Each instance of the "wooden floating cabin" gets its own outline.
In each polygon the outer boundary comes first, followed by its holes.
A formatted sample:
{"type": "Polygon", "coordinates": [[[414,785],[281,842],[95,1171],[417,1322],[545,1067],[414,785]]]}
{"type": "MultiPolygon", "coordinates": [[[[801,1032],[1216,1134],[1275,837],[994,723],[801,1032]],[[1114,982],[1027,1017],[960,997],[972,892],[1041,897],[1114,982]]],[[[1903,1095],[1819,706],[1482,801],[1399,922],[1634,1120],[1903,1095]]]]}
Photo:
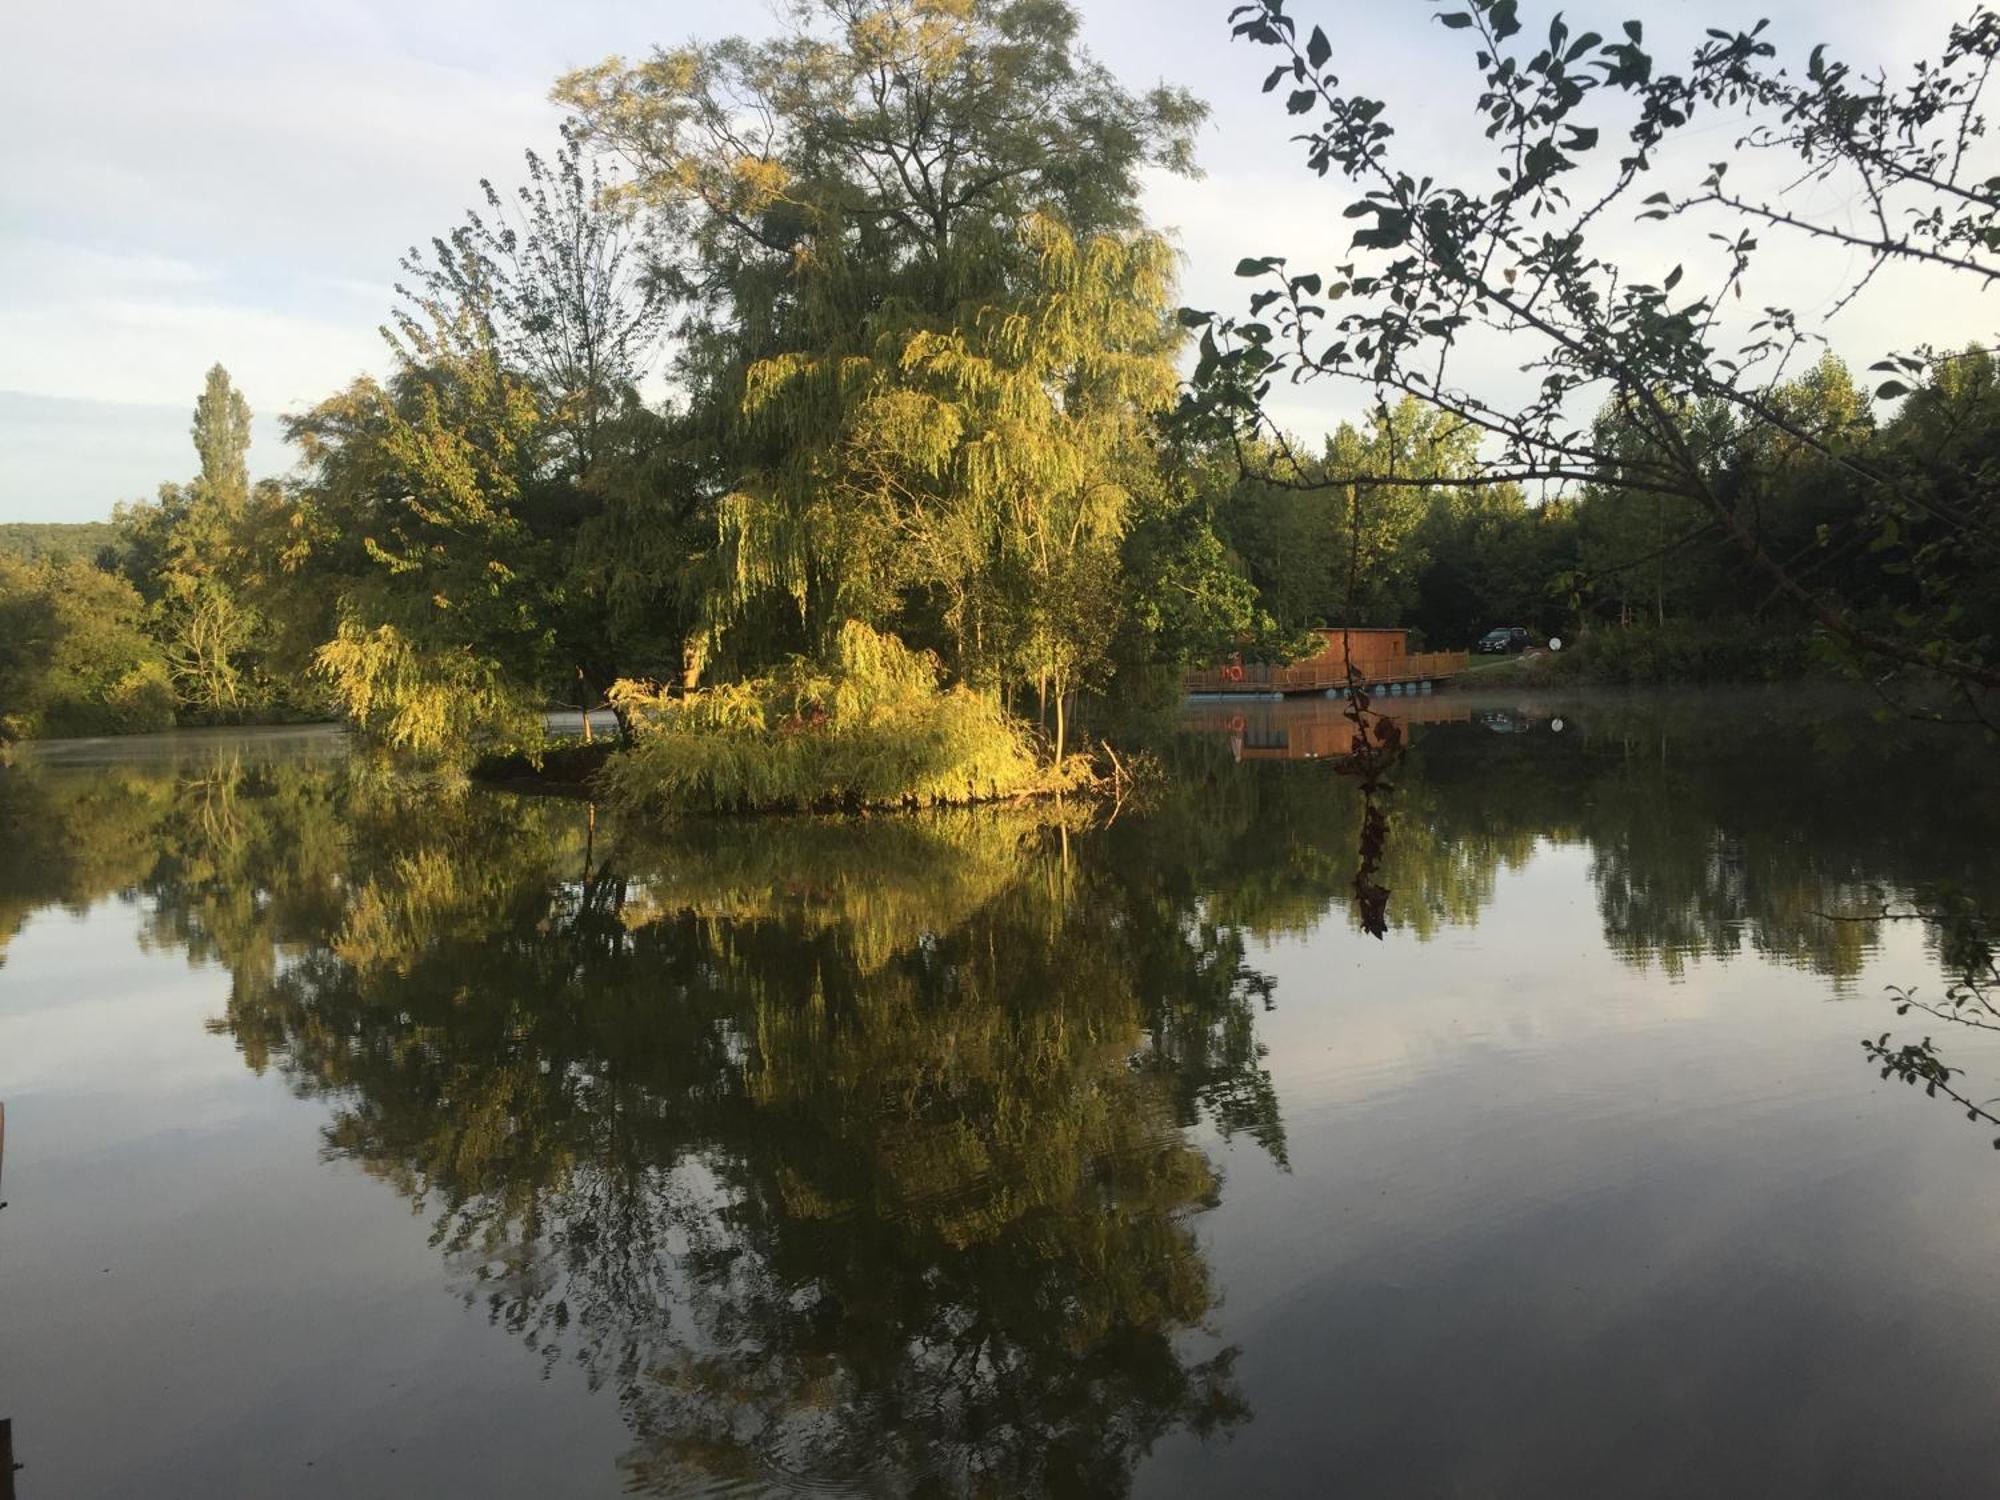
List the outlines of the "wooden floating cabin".
{"type": "Polygon", "coordinates": [[[1315,654],[1286,665],[1247,663],[1238,659],[1186,673],[1184,687],[1189,696],[1249,694],[1263,696],[1322,695],[1344,693],[1348,685],[1349,657],[1371,692],[1424,691],[1465,671],[1467,652],[1410,652],[1407,630],[1399,628],[1334,628],[1315,631],[1323,643],[1315,654]]]}

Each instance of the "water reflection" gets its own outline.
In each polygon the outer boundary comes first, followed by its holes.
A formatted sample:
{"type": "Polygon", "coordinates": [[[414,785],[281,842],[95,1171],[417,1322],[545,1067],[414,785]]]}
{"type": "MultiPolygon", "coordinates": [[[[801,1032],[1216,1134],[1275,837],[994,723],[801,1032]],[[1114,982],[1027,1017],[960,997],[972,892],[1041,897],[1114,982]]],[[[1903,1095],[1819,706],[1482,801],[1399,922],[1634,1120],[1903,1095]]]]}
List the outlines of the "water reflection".
{"type": "Polygon", "coordinates": [[[1189,890],[1075,857],[1052,814],[961,814],[874,823],[699,827],[679,836],[616,839],[581,806],[388,781],[358,763],[344,769],[220,764],[155,779],[115,774],[83,790],[25,775],[6,782],[7,815],[79,853],[69,868],[41,867],[45,897],[80,901],[109,888],[143,895],[149,939],[229,966],[225,1031],[250,1063],[334,1104],[326,1151],[356,1161],[420,1205],[461,1289],[550,1363],[572,1362],[615,1393],[636,1444],[624,1460],[633,1484],[660,1489],[771,1472],[897,1491],[1116,1493],[1137,1457],[1165,1430],[1214,1431],[1241,1418],[1227,1355],[1190,1359],[1176,1337],[1204,1321],[1216,1295],[1188,1220],[1216,1198],[1217,1176],[1183,1129],[1201,1118],[1283,1152],[1282,1126],[1252,1029],[1263,984],[1243,963],[1241,938],[1198,916],[1189,890]]]}
{"type": "MultiPolygon", "coordinates": [[[[551,1368],[572,1365],[615,1398],[630,1437],[624,1477],[642,1490],[776,1479],[894,1493],[1117,1493],[1165,1434],[1230,1432],[1248,1416],[1230,1352],[1200,1338],[1219,1296],[1196,1226],[1223,1189],[1201,1129],[1244,1138],[1282,1166],[1286,1125],[1256,1031],[1275,986],[1245,958],[1249,942],[1346,920],[1356,799],[1319,764],[1238,767],[1231,725],[1195,724],[1150,804],[1115,818],[1046,808],[843,822],[702,823],[671,831],[614,828],[581,803],[513,799],[442,780],[418,784],[365,761],[230,752],[78,769],[30,760],[0,775],[0,952],[29,912],[120,895],[136,904],[149,945],[226,965],[229,995],[212,1025],[254,1068],[327,1105],[326,1154],[357,1163],[418,1207],[459,1291],[551,1368]]],[[[1641,703],[1581,707],[1510,709],[1502,732],[1468,700],[1418,700],[1385,872],[1394,924],[1415,940],[1480,921],[1500,876],[1547,845],[1587,849],[1601,932],[1627,962],[1676,974],[1696,959],[1753,952],[1844,981],[1875,942],[1880,902],[1953,887],[1969,909],[1997,910],[1994,812],[1955,793],[1979,748],[1936,747],[1917,778],[1909,744],[1844,713],[1765,713],[1754,699],[1688,716],[1641,703]]],[[[1281,727],[1303,746],[1324,715],[1281,727]]]]}
{"type": "MultiPolygon", "coordinates": [[[[1879,912],[1885,892],[1954,892],[1977,909],[2000,911],[2000,866],[1990,856],[2000,829],[2000,800],[1981,795],[1991,778],[1992,748],[1982,737],[1877,722],[1865,701],[1744,692],[1674,701],[1601,695],[1582,703],[1483,699],[1459,693],[1376,704],[1408,726],[1412,752],[1399,776],[1389,870],[1391,924],[1427,938],[1444,923],[1471,924],[1490,900],[1494,873],[1521,865],[1538,843],[1588,849],[1605,942],[1627,960],[1677,974],[1692,960],[1751,951],[1835,977],[1851,977],[1882,935],[1879,921],[1826,921],[1826,916],[1879,912]]],[[[1297,885],[1281,895],[1268,868],[1248,905],[1232,904],[1234,917],[1262,933],[1303,930],[1340,905],[1343,837],[1351,850],[1354,806],[1311,767],[1294,764],[1240,784],[1256,802],[1246,843],[1273,852],[1297,885]]],[[[1268,758],[1294,761],[1341,754],[1351,727],[1334,701],[1248,703],[1220,723],[1213,703],[1190,709],[1188,764],[1229,753],[1234,733],[1269,742],[1268,758]]]]}

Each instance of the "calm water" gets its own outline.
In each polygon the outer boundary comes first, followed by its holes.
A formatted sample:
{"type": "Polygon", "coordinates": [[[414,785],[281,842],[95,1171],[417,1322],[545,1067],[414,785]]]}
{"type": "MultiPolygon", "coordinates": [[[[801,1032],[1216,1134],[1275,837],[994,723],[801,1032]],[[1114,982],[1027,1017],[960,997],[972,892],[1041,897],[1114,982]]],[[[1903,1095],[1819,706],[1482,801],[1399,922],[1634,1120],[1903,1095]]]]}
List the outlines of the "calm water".
{"type": "Polygon", "coordinates": [[[0,772],[0,1097],[7,1109],[0,1219],[0,1394],[23,1497],[707,1494],[1589,1496],[1992,1494],[2000,1483],[2000,1132],[1870,1066],[1861,1037],[1935,1038],[1969,1098],[2000,1094],[2000,1037],[1893,1011],[1886,984],[1937,992],[1955,938],[1918,924],[1826,920],[1952,889],[2000,912],[2000,795],[1988,746],[1877,727],[1851,704],[1754,696],[1533,704],[1419,699],[1395,805],[1390,939],[1358,934],[1345,906],[1358,816],[1330,706],[1198,710],[1166,792],[1114,816],[1047,810],[637,831],[574,804],[395,778],[318,732],[49,747],[0,772]]]}

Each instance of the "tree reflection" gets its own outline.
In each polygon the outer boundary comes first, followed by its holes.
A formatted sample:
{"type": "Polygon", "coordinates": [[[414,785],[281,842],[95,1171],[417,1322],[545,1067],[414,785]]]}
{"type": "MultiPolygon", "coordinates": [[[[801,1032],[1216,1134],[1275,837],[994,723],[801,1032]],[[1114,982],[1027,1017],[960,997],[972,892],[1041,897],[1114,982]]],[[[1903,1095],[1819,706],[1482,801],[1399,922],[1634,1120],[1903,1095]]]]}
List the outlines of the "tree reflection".
{"type": "MultiPolygon", "coordinates": [[[[1562,707],[1563,733],[1548,732],[1549,712],[1504,715],[1509,733],[1491,733],[1478,722],[1414,725],[1411,752],[1398,774],[1386,875],[1392,927],[1425,940],[1442,927],[1472,924],[1491,900],[1497,873],[1523,865],[1539,843],[1587,849],[1606,944],[1628,961],[1678,974],[1689,961],[1748,952],[1847,980],[1880,938],[1879,923],[1827,923],[1823,912],[1862,910],[1945,881],[1986,911],[2000,910],[2000,867],[1989,854],[2000,834],[2000,801],[1983,795],[1992,770],[1986,742],[1905,724],[1883,727],[1850,698],[1813,702],[1788,694],[1709,694],[1676,699],[1600,695],[1562,707]]],[[[1324,766],[1312,761],[1235,768],[1219,739],[1184,743],[1175,798],[1192,802],[1203,835],[1188,849],[1210,886],[1214,910],[1257,934],[1301,931],[1339,912],[1359,812],[1324,766]]]]}
{"type": "MultiPolygon", "coordinates": [[[[258,924],[206,898],[212,880],[257,892],[244,905],[266,924],[247,946],[221,1024],[259,1066],[335,1103],[328,1152],[351,1158],[411,1196],[467,1294],[551,1361],[572,1360],[616,1393],[637,1444],[626,1460],[633,1484],[667,1487],[773,1471],[910,1492],[1116,1492],[1153,1441],[1167,1431],[1224,1429],[1243,1415],[1226,1355],[1192,1358],[1182,1347],[1215,1298],[1189,1219],[1212,1202],[1218,1180],[1182,1128],[1200,1117],[1283,1154],[1282,1132],[1251,1015],[1266,988],[1244,967],[1239,939],[1195,918],[1145,879],[1083,854],[1083,842],[1040,816],[964,813],[877,823],[695,829],[678,838],[612,839],[580,807],[436,790],[382,807],[359,779],[341,789],[345,842],[300,841],[301,860],[321,850],[328,867],[289,871],[283,896],[252,818],[225,820],[203,863],[175,862],[154,925],[229,949],[258,924]],[[338,918],[300,942],[312,892],[337,889],[338,918]]],[[[252,801],[271,811],[312,806],[275,790],[252,801]]]]}

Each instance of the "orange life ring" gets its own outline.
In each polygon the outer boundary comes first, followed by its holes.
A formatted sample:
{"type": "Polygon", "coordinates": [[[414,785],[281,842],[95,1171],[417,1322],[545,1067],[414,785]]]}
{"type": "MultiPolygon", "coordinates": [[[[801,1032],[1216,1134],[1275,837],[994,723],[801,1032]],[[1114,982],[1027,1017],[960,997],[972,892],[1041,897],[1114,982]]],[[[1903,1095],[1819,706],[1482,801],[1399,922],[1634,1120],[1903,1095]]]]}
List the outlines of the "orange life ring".
{"type": "Polygon", "coordinates": [[[1243,681],[1244,671],[1241,665],[1231,664],[1223,667],[1221,675],[1226,681],[1237,682],[1243,681]]]}

